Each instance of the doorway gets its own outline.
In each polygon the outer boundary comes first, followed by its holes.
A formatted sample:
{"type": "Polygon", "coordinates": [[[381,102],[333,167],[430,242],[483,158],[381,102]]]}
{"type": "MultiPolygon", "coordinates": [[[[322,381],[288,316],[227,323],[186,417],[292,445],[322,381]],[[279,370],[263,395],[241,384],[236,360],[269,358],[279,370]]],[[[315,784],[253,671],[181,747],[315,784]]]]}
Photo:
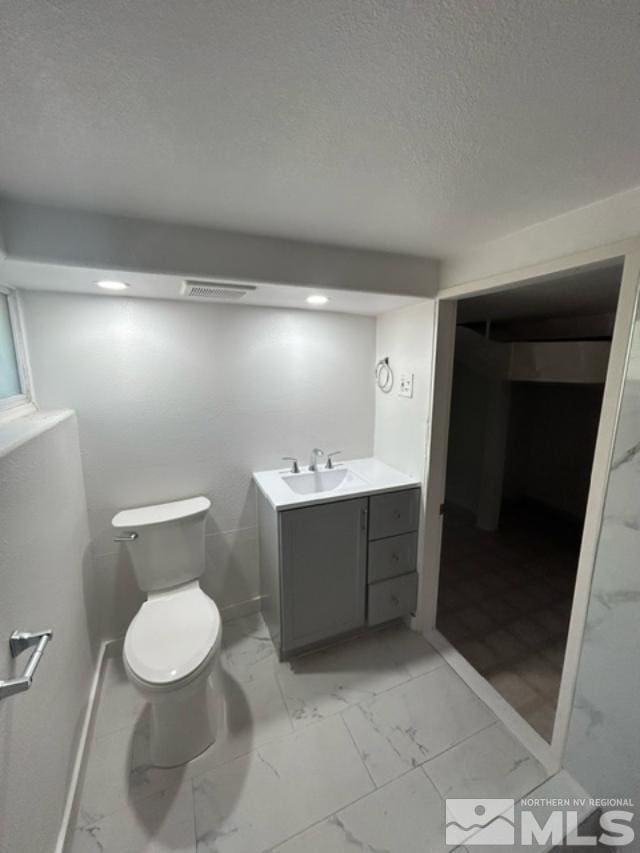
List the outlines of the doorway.
{"type": "Polygon", "coordinates": [[[451,390],[436,623],[437,630],[547,742],[551,742],[560,688],[595,449],[623,266],[619,263],[573,271],[544,281],[458,300],[451,390]]]}

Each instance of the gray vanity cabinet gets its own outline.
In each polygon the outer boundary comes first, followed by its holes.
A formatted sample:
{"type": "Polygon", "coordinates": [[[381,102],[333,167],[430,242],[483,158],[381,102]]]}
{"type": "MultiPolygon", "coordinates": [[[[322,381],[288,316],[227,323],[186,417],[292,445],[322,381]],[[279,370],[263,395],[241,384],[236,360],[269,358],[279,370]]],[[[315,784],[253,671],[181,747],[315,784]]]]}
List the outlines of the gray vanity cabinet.
{"type": "Polygon", "coordinates": [[[368,497],[287,510],[280,512],[281,553],[281,649],[283,656],[293,651],[362,626],[365,622],[365,605],[367,558],[367,525],[368,497]]]}
{"type": "Polygon", "coordinates": [[[368,626],[375,626],[407,615],[415,611],[417,587],[417,536],[420,489],[413,487],[392,492],[353,497],[300,507],[276,509],[262,492],[258,490],[258,514],[262,613],[282,660],[328,640],[368,626]]]}

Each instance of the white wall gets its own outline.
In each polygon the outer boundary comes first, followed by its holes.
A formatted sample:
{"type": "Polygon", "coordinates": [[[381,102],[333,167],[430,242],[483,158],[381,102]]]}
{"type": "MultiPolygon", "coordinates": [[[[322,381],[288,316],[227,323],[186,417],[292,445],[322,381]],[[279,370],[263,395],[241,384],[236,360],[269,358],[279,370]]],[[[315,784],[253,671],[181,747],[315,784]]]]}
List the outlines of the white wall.
{"type": "Polygon", "coordinates": [[[638,642],[638,627],[640,623],[640,574],[638,567],[640,550],[640,321],[636,321],[629,367],[625,383],[592,585],[564,764],[592,796],[640,799],[640,743],[639,730],[640,688],[638,642]]]}
{"type": "Polygon", "coordinates": [[[20,675],[29,658],[28,649],[14,661],[9,655],[8,638],[13,629],[32,630],[52,628],[54,632],[29,691],[3,700],[0,704],[0,849],[9,853],[50,853],[54,848],[62,816],[77,741],[90,688],[97,637],[92,575],[88,554],[89,532],[75,416],[70,412],[53,415],[34,415],[0,426],[0,564],[3,573],[0,591],[0,678],[20,675]]]}
{"type": "Polygon", "coordinates": [[[376,361],[388,356],[395,376],[395,383],[389,395],[376,388],[375,407],[375,433],[374,448],[375,456],[411,476],[423,478],[425,472],[431,380],[435,301],[430,301],[389,312],[378,317],[376,339],[376,361]],[[414,373],[414,393],[412,399],[399,396],[400,373],[414,373]]]}
{"type": "Polygon", "coordinates": [[[24,292],[23,306],[35,385],[40,406],[73,406],[78,416],[97,575],[101,584],[106,636],[122,635],[141,600],[124,553],[112,541],[111,518],[118,509],[203,494],[212,500],[207,539],[208,566],[203,585],[222,608],[249,601],[259,594],[255,496],[251,483],[251,471],[285,466],[280,457],[295,454],[305,464],[311,447],[343,451],[344,458],[370,455],[373,449],[375,321],[371,318],[329,313],[152,300],[24,292]]]}
{"type": "Polygon", "coordinates": [[[447,260],[443,266],[440,286],[441,290],[461,284],[520,269],[620,241],[637,238],[640,232],[640,188],[635,188],[515,232],[495,241],[480,245],[447,260]]]}
{"type": "MultiPolygon", "coordinates": [[[[374,454],[377,458],[422,481],[421,502],[421,519],[423,519],[426,506],[427,443],[429,438],[435,316],[435,301],[429,301],[378,316],[376,339],[376,361],[388,356],[395,376],[394,386],[388,395],[375,388],[375,427],[374,454]],[[414,391],[412,399],[399,396],[400,373],[414,373],[414,391]]],[[[424,572],[423,554],[424,550],[425,524],[421,522],[419,532],[418,557],[418,570],[422,576],[424,572]]],[[[418,624],[425,618],[425,614],[419,611],[418,624]]]]}

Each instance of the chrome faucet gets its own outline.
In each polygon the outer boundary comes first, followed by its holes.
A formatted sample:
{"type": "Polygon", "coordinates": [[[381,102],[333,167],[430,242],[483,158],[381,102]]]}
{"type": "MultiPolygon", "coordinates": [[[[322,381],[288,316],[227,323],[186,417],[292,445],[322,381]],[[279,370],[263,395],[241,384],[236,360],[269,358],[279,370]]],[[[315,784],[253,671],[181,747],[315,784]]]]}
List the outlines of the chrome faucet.
{"type": "Polygon", "coordinates": [[[332,459],[334,456],[338,455],[342,452],[340,451],[334,451],[328,454],[327,455],[327,459],[325,467],[326,469],[331,470],[334,466],[332,459]]]}
{"type": "Polygon", "coordinates": [[[324,457],[324,452],[319,448],[313,448],[311,452],[310,464],[308,470],[315,473],[318,469],[318,457],[324,457]]]}
{"type": "Polygon", "coordinates": [[[282,461],[291,461],[292,465],[289,473],[295,474],[299,473],[299,468],[298,463],[296,458],[291,456],[282,457],[282,461]]]}

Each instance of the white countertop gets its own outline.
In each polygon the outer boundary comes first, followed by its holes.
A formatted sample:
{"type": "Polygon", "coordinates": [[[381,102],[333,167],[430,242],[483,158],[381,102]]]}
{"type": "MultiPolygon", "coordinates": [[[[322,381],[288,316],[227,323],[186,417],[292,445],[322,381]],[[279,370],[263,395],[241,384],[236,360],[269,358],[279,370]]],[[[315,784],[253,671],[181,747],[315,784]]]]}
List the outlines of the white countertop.
{"type": "MultiPolygon", "coordinates": [[[[420,486],[421,482],[374,458],[370,457],[338,463],[334,465],[335,469],[349,469],[358,479],[347,479],[345,483],[329,491],[300,495],[292,491],[281,475],[290,475],[290,469],[286,468],[252,473],[258,487],[276,510],[305,506],[345,499],[352,496],[375,494],[420,486]]],[[[306,470],[302,468],[301,475],[305,474],[306,470]]]]}

